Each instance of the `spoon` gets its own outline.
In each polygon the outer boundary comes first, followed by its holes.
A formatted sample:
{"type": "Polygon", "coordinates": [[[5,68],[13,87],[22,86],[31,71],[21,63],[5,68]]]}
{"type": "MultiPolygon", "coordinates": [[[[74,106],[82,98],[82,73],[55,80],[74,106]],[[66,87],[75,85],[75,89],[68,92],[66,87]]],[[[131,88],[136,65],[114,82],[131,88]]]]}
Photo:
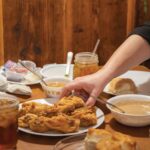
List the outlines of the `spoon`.
{"type": "Polygon", "coordinates": [[[100,99],[92,95],[89,96],[95,99],[95,100],[101,103],[110,105],[110,106],[115,108],[121,112],[121,113],[125,113],[125,111],[119,107],[114,104],[108,102],[100,99]]]}
{"type": "Polygon", "coordinates": [[[67,77],[69,76],[70,68],[73,56],[73,52],[68,52],[67,55],[67,64],[65,74],[66,78],[67,77]]]}

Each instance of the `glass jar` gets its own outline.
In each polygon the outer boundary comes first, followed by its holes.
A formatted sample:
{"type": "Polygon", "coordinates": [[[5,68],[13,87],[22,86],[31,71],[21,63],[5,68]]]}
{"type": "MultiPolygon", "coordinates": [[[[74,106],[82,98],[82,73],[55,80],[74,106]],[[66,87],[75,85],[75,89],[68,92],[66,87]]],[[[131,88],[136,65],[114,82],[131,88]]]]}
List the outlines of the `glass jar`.
{"type": "Polygon", "coordinates": [[[4,150],[8,149],[10,150],[15,149],[17,142],[17,138],[18,120],[18,113],[19,101],[15,98],[17,97],[9,96],[8,96],[4,94],[0,94],[0,150],[4,150]]]}
{"type": "Polygon", "coordinates": [[[96,54],[94,54],[90,52],[79,52],[81,53],[77,53],[75,56],[74,64],[73,75],[74,78],[83,76],[88,75],[94,73],[99,70],[98,62],[99,64],[98,55],[96,54]]]}

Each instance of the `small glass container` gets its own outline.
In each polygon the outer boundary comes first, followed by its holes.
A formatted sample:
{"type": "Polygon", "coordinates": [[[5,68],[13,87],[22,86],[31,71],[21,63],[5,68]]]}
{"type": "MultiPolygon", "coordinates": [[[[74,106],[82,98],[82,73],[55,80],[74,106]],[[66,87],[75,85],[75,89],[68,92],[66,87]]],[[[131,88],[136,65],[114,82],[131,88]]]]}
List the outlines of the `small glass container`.
{"type": "Polygon", "coordinates": [[[16,97],[10,96],[8,96],[4,94],[0,94],[0,150],[4,150],[8,149],[10,150],[15,149],[17,142],[17,138],[18,120],[18,112],[19,102],[16,97]]]}
{"type": "Polygon", "coordinates": [[[74,65],[73,73],[73,77],[75,78],[91,74],[97,72],[99,69],[98,62],[99,64],[98,55],[96,54],[94,54],[90,52],[79,52],[81,53],[77,53],[75,56],[74,65]]]}

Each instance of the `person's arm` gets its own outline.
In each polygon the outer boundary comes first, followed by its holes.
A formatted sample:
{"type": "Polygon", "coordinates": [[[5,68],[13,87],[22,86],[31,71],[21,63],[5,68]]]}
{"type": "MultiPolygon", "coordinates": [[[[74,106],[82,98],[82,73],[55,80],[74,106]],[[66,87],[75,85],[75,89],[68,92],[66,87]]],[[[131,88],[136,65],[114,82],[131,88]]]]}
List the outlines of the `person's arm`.
{"type": "MultiPolygon", "coordinates": [[[[82,77],[80,77],[74,80],[74,81],[64,87],[61,97],[62,96],[67,95],[70,91],[75,90],[84,90],[91,95],[97,97],[106,85],[109,82],[115,77],[119,76],[120,75],[125,72],[132,67],[139,64],[144,61],[150,58],[150,46],[146,40],[142,37],[138,35],[131,35],[115,52],[112,56],[104,66],[103,69],[102,69],[95,73],[94,74],[82,77]]],[[[86,104],[91,106],[95,104],[95,100],[91,97],[90,96],[86,104]]]]}
{"type": "Polygon", "coordinates": [[[116,77],[121,74],[125,72],[132,67],[137,65],[150,58],[150,46],[146,40],[140,36],[138,35],[131,35],[115,52],[105,65],[104,67],[107,71],[108,72],[110,77],[112,78],[116,77]]]}

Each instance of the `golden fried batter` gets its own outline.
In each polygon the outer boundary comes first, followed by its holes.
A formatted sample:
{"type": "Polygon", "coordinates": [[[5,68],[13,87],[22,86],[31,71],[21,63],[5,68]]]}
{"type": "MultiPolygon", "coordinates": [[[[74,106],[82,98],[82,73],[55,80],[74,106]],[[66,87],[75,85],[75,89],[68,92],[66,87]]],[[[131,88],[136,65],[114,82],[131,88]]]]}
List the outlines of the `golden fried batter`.
{"type": "Polygon", "coordinates": [[[40,117],[32,119],[29,123],[29,128],[34,131],[37,132],[45,132],[49,131],[49,129],[46,125],[45,122],[46,118],[45,120],[46,117],[40,116],[40,117]]]}
{"type": "Polygon", "coordinates": [[[18,122],[19,127],[28,128],[29,126],[29,122],[33,119],[38,118],[38,116],[37,115],[28,113],[29,114],[25,114],[24,116],[19,117],[18,122]]]}
{"type": "Polygon", "coordinates": [[[22,106],[22,108],[19,112],[19,116],[22,116],[28,113],[37,114],[35,115],[42,116],[50,116],[57,115],[58,111],[58,108],[54,107],[55,106],[50,106],[46,104],[42,104],[34,102],[26,102],[28,103],[23,103],[22,106]]]}
{"type": "Polygon", "coordinates": [[[57,102],[56,105],[64,105],[68,103],[73,104],[76,110],[77,107],[78,108],[83,107],[85,104],[83,100],[79,97],[75,96],[67,96],[69,97],[64,97],[57,102]]]}
{"type": "Polygon", "coordinates": [[[97,122],[96,111],[95,107],[82,107],[75,110],[75,111],[71,113],[71,116],[75,118],[80,119],[80,126],[85,127],[95,125],[97,122]]]}
{"type": "Polygon", "coordinates": [[[69,133],[78,131],[79,129],[80,120],[76,119],[73,118],[64,114],[60,114],[60,115],[49,118],[45,118],[45,123],[50,130],[54,130],[59,131],[65,133],[69,133]]]}
{"type": "Polygon", "coordinates": [[[66,114],[71,112],[75,110],[76,108],[83,107],[84,106],[84,102],[80,97],[74,96],[68,96],[70,97],[65,97],[59,100],[55,105],[58,107],[60,112],[65,113],[66,113],[66,114]]]}

